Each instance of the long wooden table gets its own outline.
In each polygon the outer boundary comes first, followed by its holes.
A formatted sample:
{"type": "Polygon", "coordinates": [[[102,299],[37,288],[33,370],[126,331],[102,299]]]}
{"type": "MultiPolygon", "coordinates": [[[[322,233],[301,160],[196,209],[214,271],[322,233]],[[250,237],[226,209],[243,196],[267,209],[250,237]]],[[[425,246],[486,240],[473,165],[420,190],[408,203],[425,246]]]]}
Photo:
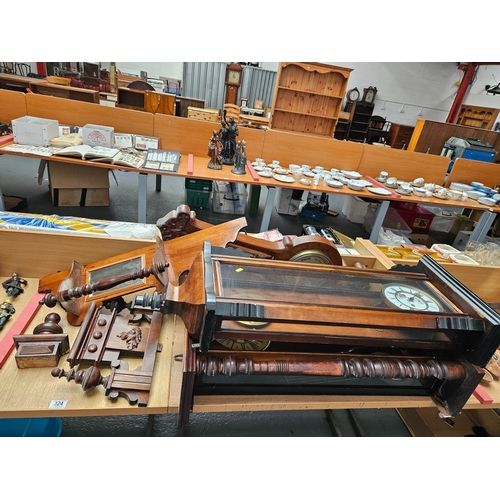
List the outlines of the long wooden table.
{"type": "Polygon", "coordinates": [[[147,175],[157,175],[156,189],[161,191],[161,177],[167,176],[239,183],[250,185],[264,186],[268,189],[264,210],[261,221],[260,232],[268,229],[278,187],[320,192],[325,192],[332,195],[338,195],[370,198],[381,202],[370,236],[371,241],[376,242],[385,217],[391,201],[404,201],[436,206],[447,209],[467,209],[481,211],[482,214],[471,235],[471,240],[483,241],[496,216],[500,211],[500,206],[488,207],[479,203],[475,200],[469,199],[464,202],[449,200],[444,200],[434,197],[424,198],[413,195],[406,196],[395,194],[389,196],[373,194],[365,189],[361,191],[353,190],[345,186],[341,188],[332,188],[322,179],[318,185],[305,186],[296,180],[292,183],[281,182],[275,179],[260,176],[249,168],[243,176],[231,172],[232,166],[224,166],[222,170],[215,170],[207,168],[208,158],[191,155],[182,155],[178,169],[176,173],[144,169],[138,169],[82,160],[55,155],[51,157],[23,154],[4,150],[7,145],[0,148],[0,154],[7,154],[26,157],[37,158],[43,161],[50,160],[82,166],[124,170],[138,173],[138,223],[146,223],[147,199],[147,175]]]}

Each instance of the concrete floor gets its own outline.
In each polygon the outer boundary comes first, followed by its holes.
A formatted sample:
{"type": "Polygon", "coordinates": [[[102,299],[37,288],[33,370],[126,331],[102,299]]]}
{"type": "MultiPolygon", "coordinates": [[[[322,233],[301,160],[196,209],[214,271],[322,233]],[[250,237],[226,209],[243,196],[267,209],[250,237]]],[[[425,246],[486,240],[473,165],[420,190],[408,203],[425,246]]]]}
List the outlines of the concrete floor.
{"type": "MultiPolygon", "coordinates": [[[[193,414],[183,435],[192,437],[211,436],[334,437],[371,436],[375,437],[394,436],[406,437],[411,435],[395,410],[387,409],[374,410],[365,409],[350,411],[346,410],[326,411],[319,410],[230,413],[193,414]]],[[[40,186],[38,182],[38,161],[5,155],[0,157],[0,186],[4,194],[27,198],[28,206],[21,212],[49,215],[53,214],[133,222],[137,222],[137,174],[115,170],[116,181],[111,177],[110,197],[111,201],[109,207],[54,207],[49,193],[47,171],[40,186]]],[[[62,436],[67,437],[134,437],[147,436],[168,437],[177,435],[177,415],[156,415],[152,417],[140,416],[64,418],[62,436]]],[[[147,223],[154,224],[160,218],[179,205],[185,203],[184,179],[164,177],[161,192],[155,190],[155,176],[151,174],[148,178],[147,223]]],[[[330,197],[330,209],[340,212],[337,216],[326,215],[320,224],[331,227],[352,238],[369,236],[361,224],[353,224],[341,213],[344,197],[330,197]]],[[[302,234],[302,224],[311,224],[316,222],[306,217],[279,215],[274,209],[269,228],[277,228],[284,234],[302,234]]],[[[216,224],[226,221],[234,216],[213,213],[210,209],[192,207],[200,220],[216,224]]],[[[265,201],[266,188],[262,188],[258,214],[255,218],[247,215],[248,232],[258,232],[265,201]]]]}

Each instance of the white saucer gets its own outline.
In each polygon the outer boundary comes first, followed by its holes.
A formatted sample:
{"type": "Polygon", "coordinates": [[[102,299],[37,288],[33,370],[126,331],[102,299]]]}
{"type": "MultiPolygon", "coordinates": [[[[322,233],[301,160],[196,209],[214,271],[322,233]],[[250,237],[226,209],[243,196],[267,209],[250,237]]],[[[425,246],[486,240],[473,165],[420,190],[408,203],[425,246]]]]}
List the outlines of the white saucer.
{"type": "Polygon", "coordinates": [[[316,174],[314,172],[310,171],[305,171],[301,174],[307,177],[314,177],[316,174]]]}
{"type": "Polygon", "coordinates": [[[308,179],[302,178],[298,181],[302,184],[305,185],[310,185],[311,183],[312,182],[308,179]]]}
{"type": "Polygon", "coordinates": [[[279,181],[288,183],[292,183],[296,180],[292,177],[283,175],[274,174],[276,175],[273,175],[274,179],[278,180],[279,181]]]}
{"type": "Polygon", "coordinates": [[[258,175],[268,178],[269,178],[273,177],[273,173],[271,172],[260,171],[259,170],[258,175]]]}

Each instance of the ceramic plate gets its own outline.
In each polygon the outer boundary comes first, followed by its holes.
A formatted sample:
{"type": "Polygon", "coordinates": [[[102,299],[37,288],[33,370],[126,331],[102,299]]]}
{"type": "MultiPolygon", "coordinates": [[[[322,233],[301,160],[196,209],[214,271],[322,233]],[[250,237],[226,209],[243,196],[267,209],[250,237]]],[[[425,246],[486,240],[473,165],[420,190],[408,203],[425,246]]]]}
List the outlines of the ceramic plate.
{"type": "Polygon", "coordinates": [[[479,197],[477,201],[481,204],[489,206],[493,206],[497,203],[492,198],[484,197],[479,197]]]}
{"type": "Polygon", "coordinates": [[[314,177],[316,174],[314,172],[310,171],[304,171],[302,175],[306,176],[307,177],[314,177]]]}
{"type": "Polygon", "coordinates": [[[346,177],[350,179],[360,179],[362,176],[363,175],[358,172],[354,171],[341,170],[341,173],[346,177]]]}
{"type": "Polygon", "coordinates": [[[392,193],[392,192],[386,189],[378,187],[367,187],[368,191],[374,194],[381,195],[391,195],[392,193]]]}
{"type": "Polygon", "coordinates": [[[301,178],[299,181],[301,184],[306,185],[310,185],[311,183],[312,182],[308,179],[301,178]]]}
{"type": "Polygon", "coordinates": [[[258,175],[269,178],[273,177],[273,173],[271,172],[260,171],[259,173],[258,171],[258,175]]]}
{"type": "Polygon", "coordinates": [[[274,176],[273,174],[274,179],[275,179],[279,181],[288,183],[292,183],[296,180],[294,178],[289,176],[279,175],[275,174],[274,176]]]}

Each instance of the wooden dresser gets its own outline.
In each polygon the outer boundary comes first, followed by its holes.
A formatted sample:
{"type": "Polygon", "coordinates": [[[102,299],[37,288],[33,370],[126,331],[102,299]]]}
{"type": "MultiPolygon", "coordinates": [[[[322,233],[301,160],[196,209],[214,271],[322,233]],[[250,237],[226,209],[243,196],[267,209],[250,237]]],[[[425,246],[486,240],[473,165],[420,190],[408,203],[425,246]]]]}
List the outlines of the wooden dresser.
{"type": "Polygon", "coordinates": [[[406,125],[403,125],[395,123],[391,123],[391,126],[387,138],[387,144],[391,147],[397,149],[407,149],[415,127],[406,125]]]}

